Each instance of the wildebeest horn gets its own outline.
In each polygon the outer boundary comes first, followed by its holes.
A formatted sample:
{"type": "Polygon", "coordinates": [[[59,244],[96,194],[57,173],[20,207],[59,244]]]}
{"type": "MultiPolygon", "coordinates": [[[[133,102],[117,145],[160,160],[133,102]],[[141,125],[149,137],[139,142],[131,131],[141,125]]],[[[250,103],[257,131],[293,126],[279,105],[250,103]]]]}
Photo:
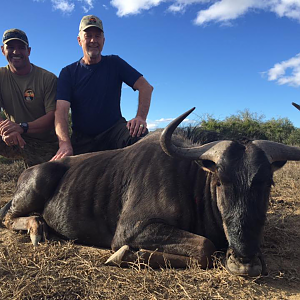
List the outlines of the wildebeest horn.
{"type": "Polygon", "coordinates": [[[173,144],[171,140],[172,135],[177,126],[196,108],[194,107],[172,121],[163,131],[161,135],[160,142],[161,146],[165,153],[172,157],[182,158],[187,159],[195,160],[200,159],[210,160],[216,163],[220,158],[223,153],[228,147],[232,142],[230,141],[216,141],[196,147],[188,148],[184,148],[178,147],[173,144]]]}
{"type": "Polygon", "coordinates": [[[264,151],[268,158],[270,162],[271,163],[277,161],[288,161],[286,160],[299,161],[300,159],[300,148],[286,145],[270,141],[264,140],[256,140],[252,142],[254,144],[264,151]]]}
{"type": "Polygon", "coordinates": [[[292,102],[292,105],[298,109],[299,111],[300,109],[300,105],[296,104],[297,103],[292,102]]]}

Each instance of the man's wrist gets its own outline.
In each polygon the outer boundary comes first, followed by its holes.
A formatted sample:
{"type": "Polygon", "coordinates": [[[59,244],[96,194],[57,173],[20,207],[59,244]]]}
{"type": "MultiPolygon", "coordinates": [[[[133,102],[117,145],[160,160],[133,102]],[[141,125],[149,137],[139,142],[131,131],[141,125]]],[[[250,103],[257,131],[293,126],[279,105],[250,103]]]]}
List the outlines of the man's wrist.
{"type": "Polygon", "coordinates": [[[146,117],[140,115],[135,115],[137,116],[134,118],[139,119],[142,121],[146,122],[146,117]]]}
{"type": "Polygon", "coordinates": [[[23,133],[27,133],[27,132],[29,128],[29,126],[27,122],[23,122],[18,125],[23,129],[23,133]]]}
{"type": "Polygon", "coordinates": [[[69,140],[60,140],[59,138],[59,147],[66,147],[67,146],[72,147],[71,141],[69,140]]]}

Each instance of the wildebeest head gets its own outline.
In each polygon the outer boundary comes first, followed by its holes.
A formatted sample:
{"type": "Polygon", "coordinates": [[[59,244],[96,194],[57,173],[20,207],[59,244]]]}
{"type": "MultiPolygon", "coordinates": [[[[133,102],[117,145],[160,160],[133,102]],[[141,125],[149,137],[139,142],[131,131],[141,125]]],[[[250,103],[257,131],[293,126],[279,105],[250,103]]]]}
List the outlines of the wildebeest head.
{"type": "Polygon", "coordinates": [[[270,191],[273,181],[273,173],[284,165],[287,160],[300,160],[300,149],[273,142],[260,140],[252,141],[246,140],[242,142],[230,141],[217,141],[191,148],[178,148],[171,141],[172,133],[179,124],[193,109],[174,120],[163,132],[161,138],[161,146],[168,155],[198,161],[200,165],[210,173],[210,186],[211,198],[218,210],[222,220],[224,232],[228,242],[228,248],[226,256],[226,267],[232,273],[238,275],[256,276],[265,273],[265,265],[260,250],[260,246],[267,210],[270,191]]]}

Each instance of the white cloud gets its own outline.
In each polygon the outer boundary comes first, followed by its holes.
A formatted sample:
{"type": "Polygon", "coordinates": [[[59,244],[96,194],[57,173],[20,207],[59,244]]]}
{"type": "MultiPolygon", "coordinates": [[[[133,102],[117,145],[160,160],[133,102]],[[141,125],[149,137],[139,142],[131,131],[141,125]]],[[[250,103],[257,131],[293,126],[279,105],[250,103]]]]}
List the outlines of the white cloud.
{"type": "Polygon", "coordinates": [[[153,7],[157,6],[163,2],[167,1],[165,0],[125,0],[127,1],[121,0],[112,0],[111,2],[110,0],[111,5],[117,8],[118,9],[117,14],[119,16],[123,16],[133,14],[137,14],[141,12],[143,10],[148,10],[153,7]]]}
{"type": "Polygon", "coordinates": [[[271,3],[271,10],[281,17],[286,17],[298,20],[299,22],[300,20],[300,1],[298,0],[278,0],[276,1],[274,0],[269,2],[274,2],[273,6],[271,3]]]}
{"type": "MultiPolygon", "coordinates": [[[[158,6],[164,3],[168,5],[167,11],[174,13],[184,13],[188,6],[196,5],[202,8],[196,13],[194,23],[197,25],[203,25],[212,22],[227,24],[249,12],[262,10],[266,11],[270,11],[281,17],[285,17],[294,19],[300,22],[300,0],[125,0],[110,0],[110,4],[117,9],[117,15],[121,17],[128,15],[134,15],[158,6]]],[[[65,13],[71,13],[75,8],[76,3],[80,2],[83,3],[82,8],[86,13],[92,9],[96,0],[51,0],[54,9],[59,10],[65,13]]],[[[43,2],[46,0],[31,0],[35,2],[43,2]]],[[[108,9],[107,5],[103,4],[103,9],[108,9]]]]}
{"type": "MultiPolygon", "coordinates": [[[[75,8],[75,4],[74,0],[51,0],[52,4],[54,10],[59,10],[64,13],[69,14],[73,12],[75,8]]],[[[82,8],[84,12],[84,13],[88,13],[90,10],[94,8],[94,4],[95,0],[75,0],[78,2],[82,3],[82,8]]],[[[46,0],[32,0],[35,2],[43,2],[46,0]]]]}
{"type": "Polygon", "coordinates": [[[198,4],[203,6],[203,9],[199,10],[194,23],[198,25],[203,25],[210,22],[228,23],[249,12],[250,11],[257,10],[255,11],[264,10],[273,12],[280,17],[287,17],[300,21],[300,0],[126,0],[128,1],[120,0],[111,0],[110,4],[116,8],[118,16],[122,16],[134,14],[138,14],[145,10],[148,10],[163,3],[170,3],[168,11],[175,13],[179,12],[184,13],[187,6],[198,4]]]}
{"type": "Polygon", "coordinates": [[[75,6],[75,4],[74,3],[67,0],[51,0],[53,7],[55,10],[59,10],[63,12],[64,13],[70,13],[74,10],[75,6]]]}
{"type": "Polygon", "coordinates": [[[193,4],[197,4],[202,3],[202,4],[207,3],[212,1],[210,0],[176,0],[178,1],[174,1],[174,3],[169,6],[168,11],[174,12],[175,13],[179,12],[184,13],[186,7],[193,4]]]}
{"type": "Polygon", "coordinates": [[[286,84],[288,85],[297,87],[300,86],[300,53],[294,57],[288,60],[275,64],[273,68],[266,72],[268,76],[268,80],[271,81],[275,81],[280,85],[286,84]],[[287,74],[288,71],[290,75],[287,74]]]}
{"type": "Polygon", "coordinates": [[[247,12],[251,8],[255,7],[257,0],[238,0],[240,1],[232,0],[221,0],[223,1],[218,1],[213,4],[208,9],[199,11],[196,19],[195,20],[195,24],[201,25],[205,23],[213,21],[218,22],[227,22],[231,20],[235,19],[247,12]]]}
{"type": "MultiPolygon", "coordinates": [[[[147,128],[150,130],[148,131],[153,131],[159,128],[165,128],[169,123],[175,119],[176,118],[162,118],[154,121],[150,120],[147,120],[147,128]]],[[[184,126],[192,125],[196,123],[196,121],[194,120],[188,119],[184,119],[181,124],[184,126]]]]}
{"type": "Polygon", "coordinates": [[[94,6],[94,0],[78,0],[79,2],[83,2],[83,6],[82,6],[84,13],[88,13],[94,6]]]}
{"type": "Polygon", "coordinates": [[[155,121],[159,123],[166,122],[172,122],[170,121],[174,120],[174,118],[162,118],[158,120],[155,121]]]}

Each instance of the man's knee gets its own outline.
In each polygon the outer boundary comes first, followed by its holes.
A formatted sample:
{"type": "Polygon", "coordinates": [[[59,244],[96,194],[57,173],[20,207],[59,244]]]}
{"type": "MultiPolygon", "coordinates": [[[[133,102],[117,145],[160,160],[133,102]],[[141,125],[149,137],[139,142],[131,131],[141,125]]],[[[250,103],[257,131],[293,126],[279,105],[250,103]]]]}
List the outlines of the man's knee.
{"type": "Polygon", "coordinates": [[[42,163],[49,161],[56,153],[58,149],[58,144],[56,143],[52,143],[36,142],[38,143],[33,145],[31,144],[26,144],[23,151],[23,158],[27,165],[30,166],[36,165],[42,163]]]}
{"type": "Polygon", "coordinates": [[[126,128],[122,133],[116,141],[116,148],[124,148],[126,147],[134,144],[140,140],[145,136],[148,134],[148,129],[145,133],[138,137],[136,135],[135,137],[131,136],[129,130],[126,128]]]}
{"type": "Polygon", "coordinates": [[[6,158],[11,159],[22,159],[23,157],[21,149],[19,146],[7,146],[1,138],[0,139],[0,155],[6,158]]]}
{"type": "Polygon", "coordinates": [[[94,138],[78,132],[73,131],[71,138],[71,142],[73,149],[73,154],[76,155],[92,152],[96,151],[94,146],[95,143],[94,138]]]}

